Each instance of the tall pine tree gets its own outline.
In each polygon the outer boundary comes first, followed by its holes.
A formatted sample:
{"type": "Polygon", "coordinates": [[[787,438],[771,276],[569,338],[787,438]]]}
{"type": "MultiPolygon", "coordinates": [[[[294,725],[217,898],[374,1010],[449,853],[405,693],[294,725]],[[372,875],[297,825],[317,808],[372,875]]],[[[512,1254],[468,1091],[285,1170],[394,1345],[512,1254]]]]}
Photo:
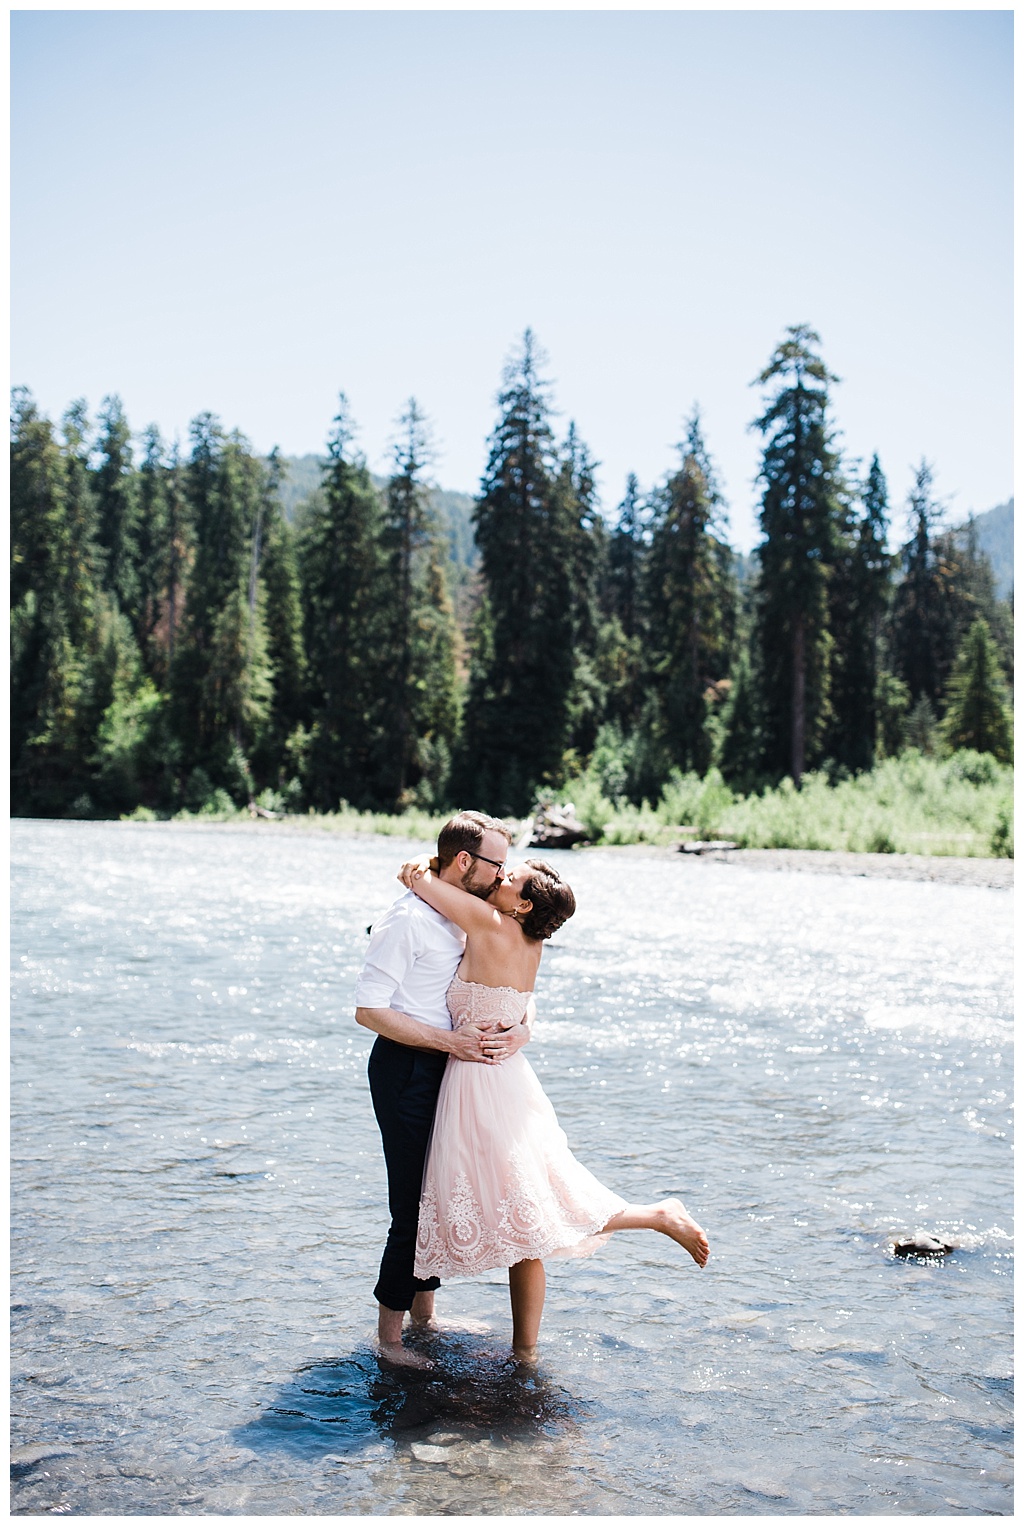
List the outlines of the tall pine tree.
{"type": "Polygon", "coordinates": [[[806,325],[791,326],[757,382],[775,388],[765,411],[755,424],[765,437],[760,479],[764,485],[759,523],[764,538],[758,548],[761,567],[756,636],[757,666],[764,697],[765,762],[770,772],[788,772],[798,784],[806,767],[820,759],[830,716],[829,675],[832,641],[829,628],[828,581],[836,557],[842,480],[829,421],[829,385],[836,380],[818,354],[820,337],[806,325]]]}
{"type": "Polygon", "coordinates": [[[599,620],[596,639],[597,667],[604,694],[605,721],[617,728],[619,736],[635,727],[644,698],[644,633],[641,604],[647,546],[645,533],[646,512],[635,473],[628,475],[624,497],[617,509],[615,523],[606,538],[604,555],[601,561],[598,588],[599,620]]]}
{"type": "Polygon", "coordinates": [[[413,397],[401,416],[393,453],[393,470],[387,485],[381,544],[384,562],[386,648],[382,655],[391,672],[387,678],[389,707],[384,719],[388,735],[384,761],[392,776],[386,788],[391,805],[415,800],[439,805],[447,785],[458,718],[455,621],[445,574],[445,549],[431,503],[426,471],[432,455],[428,422],[413,397]]]}
{"type": "Polygon", "coordinates": [[[696,409],[688,422],[686,440],[680,447],[680,465],[656,496],[644,581],[649,683],[658,700],[659,727],[668,756],[676,766],[704,774],[711,759],[711,739],[707,729],[709,687],[728,674],[735,624],[736,593],[729,550],[720,532],[722,501],[696,409]]]}
{"type": "MultiPolygon", "coordinates": [[[[568,759],[575,764],[588,758],[593,748],[606,709],[607,689],[599,658],[599,594],[607,551],[605,527],[598,508],[595,477],[596,465],[572,421],[561,450],[552,496],[552,557],[569,572],[572,624],[573,675],[568,701],[567,732],[568,759]]],[[[562,593],[558,584],[556,597],[562,593]]]]}
{"type": "Polygon", "coordinates": [[[112,395],[103,400],[99,416],[101,430],[96,447],[99,458],[94,471],[98,543],[104,554],[103,585],[116,599],[119,608],[137,635],[142,623],[140,576],[140,512],[138,475],[134,469],[130,429],[119,397],[112,395]]]}
{"type": "Polygon", "coordinates": [[[192,447],[185,477],[194,548],[186,605],[171,674],[175,731],[182,743],[185,768],[200,767],[214,782],[230,787],[237,796],[247,788],[246,769],[238,760],[258,745],[269,714],[270,676],[262,611],[249,605],[253,536],[263,490],[263,468],[239,433],[225,434],[215,416],[205,412],[196,418],[190,428],[192,447]]]}
{"type": "Polygon", "coordinates": [[[306,718],[306,675],[301,588],[294,534],[282,511],[280,498],[281,464],[276,448],[268,460],[258,520],[259,535],[253,539],[257,585],[250,579],[250,607],[255,610],[263,590],[262,616],[265,622],[267,659],[272,673],[272,696],[269,721],[252,761],[257,774],[279,787],[289,782],[294,773],[287,743],[306,718]]]}
{"type": "Polygon", "coordinates": [[[958,653],[948,685],[948,704],[941,728],[944,739],[951,748],[988,752],[1004,763],[1012,761],[1012,719],[1008,696],[995,645],[986,622],[979,616],[971,626],[958,653]]]}
{"type": "Polygon", "coordinates": [[[901,553],[903,575],[895,594],[889,639],[895,673],[906,684],[912,706],[926,700],[933,713],[938,709],[955,652],[956,637],[948,616],[947,601],[935,544],[935,533],[941,510],[932,492],[933,471],[924,459],[917,468],[909,502],[912,532],[901,553]]]}
{"type": "Polygon", "coordinates": [[[893,559],[886,549],[888,525],[888,499],[886,482],[877,455],[873,457],[859,500],[840,498],[836,556],[829,591],[829,627],[838,634],[833,651],[831,692],[833,717],[828,740],[829,755],[854,772],[872,768],[875,759],[878,728],[878,697],[882,624],[891,598],[893,559]]]}
{"type": "Polygon", "coordinates": [[[164,443],[156,426],[151,424],[142,434],[142,458],[138,473],[137,565],[137,599],[133,626],[136,639],[148,672],[166,676],[156,633],[161,614],[161,598],[164,592],[163,581],[164,544],[168,526],[168,470],[164,443]]]}
{"type": "Polygon", "coordinates": [[[573,570],[563,556],[574,535],[564,496],[554,493],[558,467],[551,428],[547,386],[540,374],[542,359],[530,330],[506,367],[498,400],[500,415],[489,442],[489,456],[474,517],[483,585],[457,778],[462,795],[492,810],[520,813],[528,809],[538,787],[559,781],[570,729],[570,699],[575,673],[573,570]]]}
{"type": "Polygon", "coordinates": [[[387,739],[383,713],[390,701],[381,684],[385,610],[382,605],[381,503],[363,459],[353,449],[354,430],[346,398],[342,393],[331,436],[321,490],[309,509],[299,547],[312,726],[305,780],[308,797],[318,809],[335,810],[341,798],[359,807],[381,807],[387,795],[381,780],[387,739]]]}
{"type": "Polygon", "coordinates": [[[63,441],[49,420],[40,415],[28,389],[18,388],[13,395],[11,457],[11,686],[12,808],[16,814],[59,815],[70,809],[89,781],[87,762],[98,722],[93,691],[94,668],[99,644],[97,604],[99,572],[94,500],[88,465],[88,427],[83,404],[72,405],[64,419],[63,441]]]}

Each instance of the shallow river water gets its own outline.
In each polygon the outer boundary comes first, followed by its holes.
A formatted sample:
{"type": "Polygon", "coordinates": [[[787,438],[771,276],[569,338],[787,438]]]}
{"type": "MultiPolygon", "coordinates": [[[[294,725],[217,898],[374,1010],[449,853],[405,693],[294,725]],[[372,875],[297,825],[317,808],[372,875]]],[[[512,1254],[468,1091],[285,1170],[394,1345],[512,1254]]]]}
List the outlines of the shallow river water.
{"type": "Polygon", "coordinates": [[[436,1372],[403,1381],[380,1371],[372,1353],[372,1288],[386,1223],[385,1177],[364,1071],[372,1037],[352,1022],[352,991],[370,923],[390,902],[405,843],[276,829],[18,821],[13,824],[12,1253],[13,1511],[100,1514],[998,1514],[1011,1512],[1011,891],[774,872],[603,849],[559,857],[580,909],[544,954],[535,1037],[527,1050],[580,1159],[631,1200],[681,1194],[708,1231],[713,1255],[704,1273],[667,1239],[647,1233],[617,1235],[591,1260],[550,1263],[540,1371],[524,1377],[509,1366],[507,1289],[500,1272],[443,1288],[438,1311],[458,1327],[430,1341],[436,1372]],[[890,1238],[918,1227],[951,1236],[961,1247],[935,1265],[895,1258],[890,1238]]]}

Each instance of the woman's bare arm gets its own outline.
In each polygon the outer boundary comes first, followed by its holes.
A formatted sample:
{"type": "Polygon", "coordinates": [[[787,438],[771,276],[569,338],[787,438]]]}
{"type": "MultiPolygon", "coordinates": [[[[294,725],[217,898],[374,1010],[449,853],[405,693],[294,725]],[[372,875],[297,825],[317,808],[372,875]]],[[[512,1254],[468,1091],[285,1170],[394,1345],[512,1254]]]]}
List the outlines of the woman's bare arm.
{"type": "Polygon", "coordinates": [[[420,859],[404,863],[398,876],[402,883],[412,890],[429,905],[460,927],[469,935],[498,931],[502,925],[501,914],[479,897],[441,879],[428,865],[430,860],[420,859]]]}

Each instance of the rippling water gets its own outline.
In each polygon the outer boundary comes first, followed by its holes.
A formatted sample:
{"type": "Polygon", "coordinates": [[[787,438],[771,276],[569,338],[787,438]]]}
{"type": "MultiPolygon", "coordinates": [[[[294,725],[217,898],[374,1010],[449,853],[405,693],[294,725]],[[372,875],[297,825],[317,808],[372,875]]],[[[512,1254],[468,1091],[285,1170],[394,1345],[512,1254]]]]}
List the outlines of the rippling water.
{"type": "Polygon", "coordinates": [[[581,1159],[627,1198],[682,1194],[709,1232],[713,1258],[703,1274],[670,1242],[652,1234],[618,1235],[591,1261],[550,1264],[540,1372],[523,1378],[507,1365],[508,1293],[500,1273],[443,1288],[438,1310],[463,1326],[432,1343],[437,1373],[401,1381],[379,1370],[372,1354],[372,1288],[386,1221],[384,1172],[364,1074],[371,1037],[352,1023],[352,991],[369,924],[390,901],[403,844],[269,829],[21,822],[13,823],[13,1508],[17,1513],[174,1514],[968,1514],[1012,1511],[1010,1456],[1011,1169],[1011,892],[969,887],[791,874],[602,850],[562,857],[581,909],[544,956],[530,1056],[581,1159]],[[939,1265],[894,1259],[889,1236],[918,1227],[951,1234],[962,1247],[939,1265]]]}

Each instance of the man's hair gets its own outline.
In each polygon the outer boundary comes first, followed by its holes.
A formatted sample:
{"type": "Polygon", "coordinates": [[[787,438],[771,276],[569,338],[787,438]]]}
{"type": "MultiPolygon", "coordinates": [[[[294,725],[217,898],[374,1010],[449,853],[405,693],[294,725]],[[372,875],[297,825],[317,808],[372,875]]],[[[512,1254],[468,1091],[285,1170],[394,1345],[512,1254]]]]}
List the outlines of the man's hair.
{"type": "Polygon", "coordinates": [[[575,912],[576,904],[572,890],[561,878],[558,872],[543,860],[532,859],[525,862],[535,872],[523,883],[521,897],[532,902],[531,910],[519,919],[520,928],[527,937],[537,940],[549,939],[575,912]]]}
{"type": "Polygon", "coordinates": [[[465,851],[471,853],[477,852],[485,832],[489,831],[499,833],[511,844],[513,832],[505,822],[477,811],[461,811],[445,824],[438,835],[437,844],[437,856],[439,868],[443,869],[450,865],[459,853],[465,851]]]}

